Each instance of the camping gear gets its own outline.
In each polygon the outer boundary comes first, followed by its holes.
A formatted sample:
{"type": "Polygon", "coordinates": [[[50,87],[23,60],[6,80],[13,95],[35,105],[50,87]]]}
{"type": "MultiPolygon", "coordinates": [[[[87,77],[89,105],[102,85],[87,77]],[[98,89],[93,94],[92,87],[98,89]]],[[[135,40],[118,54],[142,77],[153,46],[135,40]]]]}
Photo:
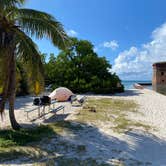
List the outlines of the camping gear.
{"type": "Polygon", "coordinates": [[[48,96],[43,96],[39,99],[41,100],[41,105],[50,105],[51,103],[51,98],[48,96]]]}
{"type": "Polygon", "coordinates": [[[39,97],[38,97],[33,100],[33,104],[38,106],[41,105],[41,101],[39,97]]]}
{"type": "MultiPolygon", "coordinates": [[[[76,95],[71,96],[71,103],[73,105],[74,102],[74,106],[76,103],[79,104],[79,106],[82,106],[84,103],[86,99],[86,96],[79,96],[79,95],[76,96],[76,95]]],[[[78,106],[78,105],[77,106],[78,106]]]]}
{"type": "Polygon", "coordinates": [[[52,101],[54,99],[58,101],[67,101],[70,97],[71,96],[73,95],[73,92],[67,88],[63,87],[62,87],[55,89],[49,96],[51,99],[52,101]]]}
{"type": "Polygon", "coordinates": [[[43,97],[38,97],[33,100],[33,104],[38,106],[43,105],[43,106],[48,105],[52,104],[51,103],[51,98],[48,96],[41,96],[43,97]]]}

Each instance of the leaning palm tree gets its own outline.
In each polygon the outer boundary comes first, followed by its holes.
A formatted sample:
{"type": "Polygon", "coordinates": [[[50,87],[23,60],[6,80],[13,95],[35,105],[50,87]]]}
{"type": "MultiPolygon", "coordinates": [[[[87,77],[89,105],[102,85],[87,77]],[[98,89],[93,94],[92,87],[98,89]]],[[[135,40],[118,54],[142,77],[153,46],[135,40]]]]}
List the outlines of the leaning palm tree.
{"type": "Polygon", "coordinates": [[[31,82],[35,84],[35,87],[38,86],[41,76],[42,71],[41,70],[42,65],[39,53],[37,47],[33,41],[30,37],[34,36],[39,39],[46,37],[51,40],[54,45],[61,49],[64,49],[68,40],[68,38],[61,24],[55,18],[48,14],[43,12],[29,9],[21,8],[25,1],[26,0],[0,0],[0,78],[0,83],[1,87],[0,88],[2,96],[0,102],[0,111],[1,115],[4,112],[5,104],[8,100],[9,104],[9,115],[12,128],[18,130],[20,127],[15,118],[14,111],[14,106],[16,86],[16,59],[25,64],[26,69],[32,69],[30,73],[28,70],[28,74],[31,79],[31,82]]]}

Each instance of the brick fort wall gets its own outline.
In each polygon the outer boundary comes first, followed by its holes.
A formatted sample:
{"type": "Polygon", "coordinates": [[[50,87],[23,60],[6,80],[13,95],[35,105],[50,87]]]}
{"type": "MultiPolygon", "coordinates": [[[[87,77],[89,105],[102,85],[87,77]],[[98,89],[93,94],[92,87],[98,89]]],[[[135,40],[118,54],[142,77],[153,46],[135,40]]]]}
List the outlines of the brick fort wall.
{"type": "Polygon", "coordinates": [[[159,63],[154,63],[153,66],[153,77],[152,82],[153,90],[154,90],[160,93],[165,94],[166,94],[166,62],[157,62],[159,63]]]}

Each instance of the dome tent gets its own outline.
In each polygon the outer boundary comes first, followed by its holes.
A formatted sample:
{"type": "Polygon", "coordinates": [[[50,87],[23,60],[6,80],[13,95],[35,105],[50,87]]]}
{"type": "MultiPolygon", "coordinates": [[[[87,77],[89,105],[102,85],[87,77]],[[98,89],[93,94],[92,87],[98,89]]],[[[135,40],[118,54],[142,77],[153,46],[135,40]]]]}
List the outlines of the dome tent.
{"type": "Polygon", "coordinates": [[[56,89],[52,92],[51,93],[49,96],[51,99],[52,100],[56,99],[58,101],[66,101],[73,95],[74,95],[72,91],[67,88],[63,87],[60,87],[56,89]]]}

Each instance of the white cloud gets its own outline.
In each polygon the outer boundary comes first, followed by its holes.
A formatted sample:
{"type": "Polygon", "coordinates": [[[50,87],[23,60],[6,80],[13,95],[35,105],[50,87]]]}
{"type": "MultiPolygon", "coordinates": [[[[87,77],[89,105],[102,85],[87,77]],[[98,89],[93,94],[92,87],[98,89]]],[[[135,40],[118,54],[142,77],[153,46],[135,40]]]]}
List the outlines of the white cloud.
{"type": "Polygon", "coordinates": [[[93,52],[97,52],[99,49],[96,45],[93,50],[95,51],[93,52]]]}
{"type": "Polygon", "coordinates": [[[110,48],[113,50],[117,49],[119,46],[117,41],[113,40],[112,41],[108,41],[103,43],[103,47],[110,48]]]}
{"type": "Polygon", "coordinates": [[[75,37],[79,34],[77,32],[71,29],[69,30],[67,30],[67,34],[72,37],[75,37]]]}
{"type": "Polygon", "coordinates": [[[137,47],[132,47],[125,51],[121,52],[115,60],[115,64],[113,66],[112,71],[116,72],[121,78],[122,79],[135,79],[139,80],[146,79],[151,79],[152,77],[152,64],[156,62],[162,61],[166,61],[166,23],[155,29],[152,33],[152,41],[142,45],[140,49],[136,48],[137,47]]]}

